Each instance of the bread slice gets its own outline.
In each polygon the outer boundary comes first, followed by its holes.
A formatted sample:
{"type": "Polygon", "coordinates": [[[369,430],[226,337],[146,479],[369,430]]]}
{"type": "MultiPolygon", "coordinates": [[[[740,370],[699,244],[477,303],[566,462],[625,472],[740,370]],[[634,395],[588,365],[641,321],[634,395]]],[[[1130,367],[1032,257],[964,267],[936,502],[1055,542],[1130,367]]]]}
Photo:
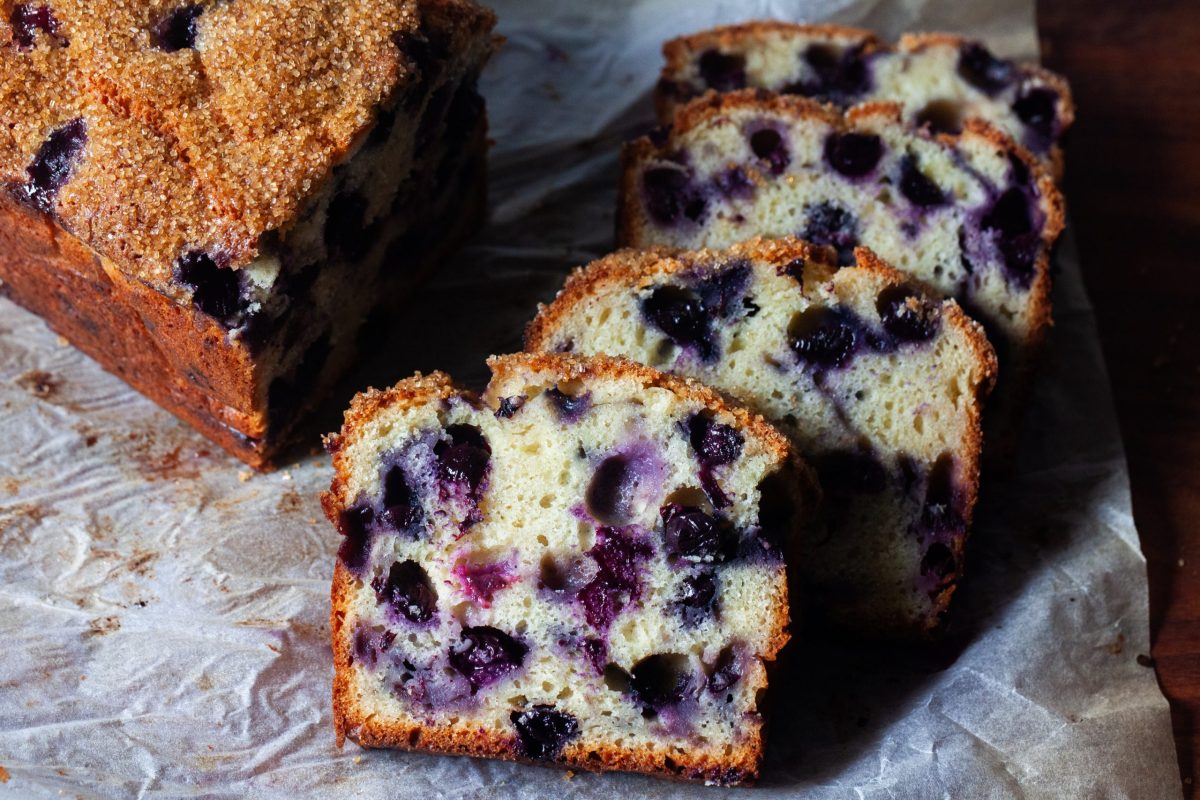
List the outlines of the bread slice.
{"type": "Polygon", "coordinates": [[[818,473],[825,498],[819,521],[803,536],[796,568],[810,596],[805,615],[848,631],[892,638],[923,638],[937,630],[959,577],[978,487],[981,406],[996,374],[995,357],[981,330],[952,300],[934,301],[864,248],[856,250],[857,266],[837,269],[831,250],[790,239],[749,241],[726,250],[678,251],[662,249],[620,251],[575,272],[552,304],[543,308],[526,332],[528,350],[618,354],[699,380],[745,403],[779,425],[818,473]]]}
{"type": "Polygon", "coordinates": [[[322,504],[343,537],[333,584],[334,709],[338,735],[370,747],[390,747],[564,764],[590,770],[630,770],[723,784],[745,783],[756,776],[762,752],[760,693],[767,685],[765,666],[788,640],[789,606],[783,553],[790,545],[795,520],[814,503],[813,481],[783,436],[764,420],[694,382],[621,359],[550,354],[492,357],[492,379],[482,398],[455,387],[444,373],[406,379],[387,391],[371,390],[354,398],[341,433],[327,439],[337,475],[322,504]]]}
{"type": "Polygon", "coordinates": [[[871,31],[832,25],[810,25],[771,21],[759,21],[711,29],[669,41],[663,47],[665,63],[656,93],[656,106],[662,122],[669,125],[678,106],[710,90],[727,91],[750,87],[805,96],[845,108],[860,102],[885,101],[901,103],[904,119],[942,131],[958,132],[967,118],[980,119],[1004,131],[1061,173],[1061,141],[1074,120],[1074,105],[1066,79],[1036,65],[998,58],[980,41],[944,33],[905,34],[894,48],[883,42],[871,31]]]}
{"type": "Polygon", "coordinates": [[[951,297],[985,328],[1000,357],[1001,381],[989,411],[989,446],[1010,451],[1040,345],[1050,322],[1050,252],[1064,224],[1063,200],[1052,179],[1024,149],[992,127],[969,121],[961,136],[937,136],[905,124],[896,104],[868,104],[853,108],[844,115],[805,98],[743,91],[704,97],[681,109],[665,141],[642,137],[626,146],[618,222],[620,243],[629,246],[720,247],[757,236],[796,236],[838,248],[840,264],[852,263],[854,246],[861,244],[925,288],[951,297]]]}

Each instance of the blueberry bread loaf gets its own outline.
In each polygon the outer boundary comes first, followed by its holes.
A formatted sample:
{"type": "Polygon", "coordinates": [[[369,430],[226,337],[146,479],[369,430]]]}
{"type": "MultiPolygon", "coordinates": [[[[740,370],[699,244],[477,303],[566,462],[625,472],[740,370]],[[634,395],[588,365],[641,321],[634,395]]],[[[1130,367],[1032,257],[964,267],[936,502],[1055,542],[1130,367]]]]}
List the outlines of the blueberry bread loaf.
{"type": "Polygon", "coordinates": [[[1050,251],[1063,226],[1063,204],[1053,180],[1024,149],[993,129],[972,120],[959,136],[937,136],[903,123],[894,104],[865,104],[841,115],[806,98],[746,90],[702,98],[681,109],[666,140],[638,139],[625,147],[617,238],[627,246],[721,247],[756,236],[795,236],[837,248],[839,265],[852,263],[854,246],[862,244],[922,286],[956,299],[961,307],[984,326],[1000,358],[1000,381],[988,415],[989,445],[1009,453],[1038,350],[1050,321],[1050,251]]]}
{"type": "Polygon", "coordinates": [[[333,584],[334,704],[338,733],[361,744],[556,763],[592,770],[633,770],[730,785],[754,778],[763,751],[758,694],[767,687],[765,667],[787,640],[788,597],[783,556],[797,519],[812,502],[811,479],[783,436],[756,414],[728,405],[702,385],[619,359],[550,354],[494,357],[491,382],[482,398],[454,387],[444,374],[411,377],[385,392],[370,391],[355,398],[340,434],[327,439],[337,475],[322,504],[344,537],[333,584]]]}
{"type": "Polygon", "coordinates": [[[617,354],[696,379],[743,402],[778,425],[817,472],[825,498],[818,523],[805,530],[796,569],[809,595],[805,615],[848,630],[895,638],[921,638],[935,632],[946,611],[960,573],[978,485],[981,406],[995,376],[995,357],[982,332],[951,300],[934,301],[864,248],[857,249],[857,266],[838,269],[831,250],[790,239],[749,241],[727,250],[675,251],[664,249],[620,251],[574,273],[551,306],[544,307],[526,332],[528,350],[617,354]]]}
{"type": "Polygon", "coordinates": [[[0,6],[0,278],[4,291],[110,370],[239,457],[256,466],[266,464],[354,354],[369,316],[382,322],[413,284],[482,217],[486,120],[475,80],[493,48],[493,14],[468,0],[247,0],[174,4],[107,0],[50,0],[0,6]]]}
{"type": "Polygon", "coordinates": [[[669,41],[663,48],[666,63],[655,96],[661,122],[669,124],[677,107],[709,90],[724,91],[753,88],[810,97],[845,108],[866,101],[899,102],[905,119],[943,132],[958,132],[967,118],[981,119],[1004,131],[1043,160],[1061,170],[1061,140],[1073,121],[1074,109],[1068,84],[1058,75],[1033,64],[1023,64],[995,57],[983,43],[950,34],[907,34],[892,48],[867,30],[828,25],[800,25],[770,20],[717,28],[669,41]]]}

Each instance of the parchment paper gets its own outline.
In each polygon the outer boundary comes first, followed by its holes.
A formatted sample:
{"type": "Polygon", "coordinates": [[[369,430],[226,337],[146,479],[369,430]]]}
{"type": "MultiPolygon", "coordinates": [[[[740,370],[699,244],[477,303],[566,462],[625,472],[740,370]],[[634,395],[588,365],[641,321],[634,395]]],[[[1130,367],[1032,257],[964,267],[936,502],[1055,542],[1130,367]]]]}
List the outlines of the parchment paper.
{"type": "MultiPolygon", "coordinates": [[[[0,782],[0,797],[499,797],[724,796],[726,792],[632,776],[580,774],[477,760],[334,747],[329,696],[328,591],[338,536],[321,517],[315,495],[330,480],[327,458],[313,456],[279,473],[254,476],[60,340],[37,319],[3,300],[0,310],[0,782]]],[[[929,653],[799,642],[775,684],[781,688],[759,797],[1172,798],[1180,788],[1166,704],[1140,654],[1148,654],[1146,576],[1131,513],[1126,470],[1090,309],[1069,242],[1054,289],[1057,323],[1015,478],[987,482],[950,638],[929,653]]],[[[859,23],[893,36],[905,29],[958,29],[987,38],[1000,53],[1030,58],[1037,50],[1030,0],[968,4],[953,0],[817,3],[792,0],[699,3],[694,0],[496,0],[507,44],[483,81],[493,120],[492,223],[417,300],[392,358],[394,379],[416,369],[444,368],[467,380],[483,380],[483,355],[514,349],[537,300],[550,298],[568,269],[610,249],[618,143],[651,121],[650,97],[662,39],[713,24],[760,16],[859,23]]]]}

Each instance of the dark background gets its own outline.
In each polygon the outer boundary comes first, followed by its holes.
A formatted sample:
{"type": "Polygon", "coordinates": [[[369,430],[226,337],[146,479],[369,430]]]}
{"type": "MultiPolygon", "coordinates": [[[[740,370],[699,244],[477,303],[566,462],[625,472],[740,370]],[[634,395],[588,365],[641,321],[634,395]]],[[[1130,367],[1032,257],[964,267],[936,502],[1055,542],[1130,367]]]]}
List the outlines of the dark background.
{"type": "Polygon", "coordinates": [[[1088,288],[1096,310],[1131,472],[1135,518],[1147,560],[1150,582],[1152,654],[1162,688],[1170,702],[1185,795],[1193,798],[1200,750],[1200,472],[1200,174],[1200,4],[1195,0],[1043,0],[1038,11],[1044,63],[1070,79],[1078,108],[1076,126],[1069,135],[1065,188],[1088,288]]]}

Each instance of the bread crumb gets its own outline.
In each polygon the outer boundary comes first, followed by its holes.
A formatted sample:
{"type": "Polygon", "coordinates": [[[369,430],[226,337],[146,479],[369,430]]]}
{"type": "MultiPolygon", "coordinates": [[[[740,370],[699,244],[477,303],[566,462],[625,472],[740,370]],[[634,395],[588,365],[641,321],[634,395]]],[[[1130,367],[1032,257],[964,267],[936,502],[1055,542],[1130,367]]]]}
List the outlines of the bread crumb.
{"type": "Polygon", "coordinates": [[[0,766],[0,784],[4,784],[8,782],[10,776],[8,772],[4,767],[0,766]]]}
{"type": "Polygon", "coordinates": [[[287,472],[283,472],[280,477],[282,481],[290,481],[292,478],[291,474],[287,472]]]}
{"type": "Polygon", "coordinates": [[[576,773],[571,770],[567,770],[564,774],[564,780],[570,781],[574,778],[576,773]]]}
{"type": "Polygon", "coordinates": [[[1185,566],[1185,560],[1181,558],[1179,558],[1177,564],[1178,562],[1178,567],[1182,567],[1181,568],[1185,566]]]}
{"type": "Polygon", "coordinates": [[[353,763],[357,765],[361,763],[363,759],[362,758],[361,756],[355,756],[353,759],[353,763]]]}
{"type": "Polygon", "coordinates": [[[59,347],[66,347],[70,346],[70,341],[66,337],[59,335],[57,338],[57,343],[59,347]]]}
{"type": "Polygon", "coordinates": [[[240,470],[237,474],[239,481],[246,482],[250,480],[253,474],[248,470],[240,470]]]}

